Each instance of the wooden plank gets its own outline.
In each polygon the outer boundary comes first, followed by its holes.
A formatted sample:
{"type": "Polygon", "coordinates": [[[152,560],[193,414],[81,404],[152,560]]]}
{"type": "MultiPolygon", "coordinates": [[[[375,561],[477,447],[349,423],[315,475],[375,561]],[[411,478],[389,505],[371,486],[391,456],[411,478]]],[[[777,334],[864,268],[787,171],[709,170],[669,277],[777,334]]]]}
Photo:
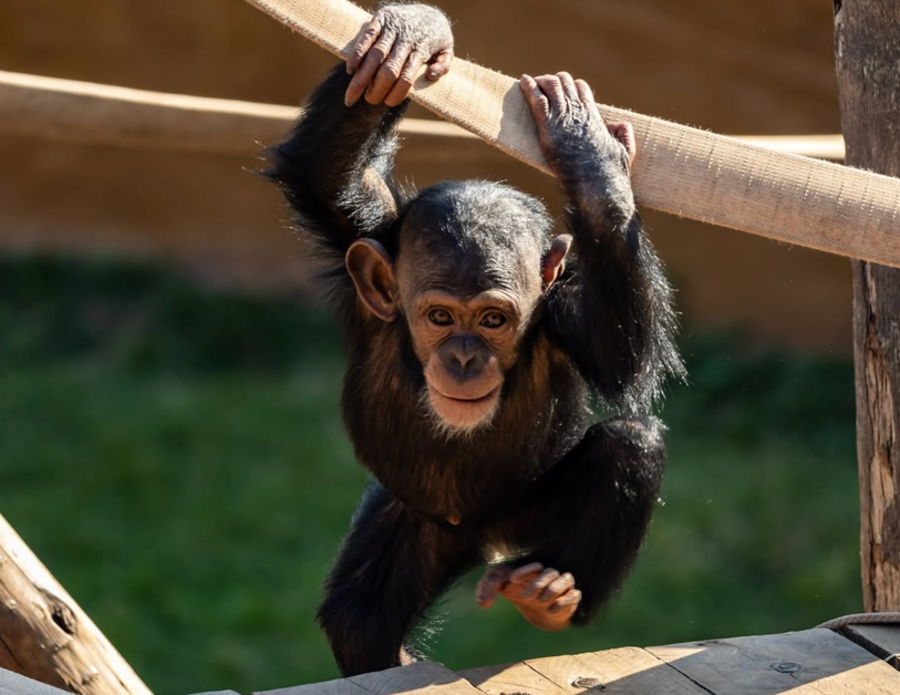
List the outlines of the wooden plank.
{"type": "Polygon", "coordinates": [[[846,627],[843,632],[853,641],[880,658],[885,660],[896,668],[900,670],[900,624],[854,624],[846,627]]]}
{"type": "Polygon", "coordinates": [[[368,691],[365,690],[348,680],[343,679],[339,679],[320,683],[297,686],[265,691],[254,692],[253,695],[369,695],[368,691]]]}
{"type": "Polygon", "coordinates": [[[664,693],[678,695],[709,695],[687,678],[644,649],[629,647],[598,652],[525,661],[527,664],[571,695],[576,695],[590,689],[602,689],[604,694],[653,695],[664,693]]]}
{"type": "Polygon", "coordinates": [[[571,691],[562,688],[546,678],[525,663],[515,663],[496,666],[481,667],[458,673],[474,686],[487,695],[507,695],[511,693],[526,693],[530,695],[565,695],[571,691]]]}
{"type": "Polygon", "coordinates": [[[844,695],[862,693],[869,695],[897,695],[900,691],[900,675],[892,668],[849,640],[828,630],[817,629],[796,633],[708,641],[647,649],[652,653],[697,684],[716,695],[774,695],[790,691],[792,695],[844,695]]]}
{"type": "Polygon", "coordinates": [[[590,667],[573,655],[560,655],[562,656],[525,660],[527,665],[558,686],[566,693],[571,695],[581,693],[590,687],[594,687],[601,682],[600,673],[590,667]]]}
{"type": "Polygon", "coordinates": [[[462,677],[438,663],[425,661],[364,675],[350,677],[350,681],[372,695],[455,695],[480,695],[479,691],[462,677]]]}

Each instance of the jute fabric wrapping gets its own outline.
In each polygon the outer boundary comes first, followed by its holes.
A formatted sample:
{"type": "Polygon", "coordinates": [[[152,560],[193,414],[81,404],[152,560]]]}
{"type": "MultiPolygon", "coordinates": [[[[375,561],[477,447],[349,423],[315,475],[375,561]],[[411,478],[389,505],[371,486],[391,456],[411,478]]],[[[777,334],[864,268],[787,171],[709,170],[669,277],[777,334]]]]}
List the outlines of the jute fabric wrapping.
{"type": "MultiPolygon", "coordinates": [[[[616,108],[599,107],[607,120],[633,122],[636,131],[639,152],[633,173],[633,185],[640,204],[685,217],[833,253],[900,267],[900,180],[788,154],[778,153],[722,136],[616,108]]],[[[434,84],[420,77],[411,98],[439,115],[461,126],[522,161],[547,172],[532,117],[515,79],[462,60],[456,60],[449,75],[434,84]]],[[[246,0],[333,53],[339,54],[353,39],[370,14],[345,0],[246,0]]]]}

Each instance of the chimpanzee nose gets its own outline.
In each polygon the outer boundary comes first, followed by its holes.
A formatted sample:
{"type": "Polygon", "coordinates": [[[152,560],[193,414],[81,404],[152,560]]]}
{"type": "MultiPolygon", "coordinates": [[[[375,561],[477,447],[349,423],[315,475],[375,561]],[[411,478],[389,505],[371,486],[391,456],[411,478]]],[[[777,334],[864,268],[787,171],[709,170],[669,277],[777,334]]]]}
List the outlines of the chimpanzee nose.
{"type": "Polygon", "coordinates": [[[451,357],[459,366],[461,372],[465,374],[467,370],[477,368],[478,347],[475,339],[464,337],[457,340],[450,350],[451,357]]]}

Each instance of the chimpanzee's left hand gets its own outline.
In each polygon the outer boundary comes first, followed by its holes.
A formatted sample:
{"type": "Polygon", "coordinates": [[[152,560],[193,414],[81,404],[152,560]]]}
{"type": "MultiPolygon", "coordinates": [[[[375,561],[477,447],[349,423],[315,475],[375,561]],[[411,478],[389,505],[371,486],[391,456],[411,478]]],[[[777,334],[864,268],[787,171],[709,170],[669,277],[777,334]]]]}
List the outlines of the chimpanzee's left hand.
{"type": "Polygon", "coordinates": [[[585,81],[573,79],[569,73],[561,72],[555,75],[546,75],[535,78],[524,74],[520,81],[520,86],[535,118],[541,146],[551,168],[570,192],[583,194],[595,184],[617,188],[628,186],[631,164],[636,156],[636,146],[633,128],[630,123],[605,123],[596,105],[591,89],[585,81]]]}
{"type": "Polygon", "coordinates": [[[426,78],[435,82],[448,71],[453,57],[453,36],[449,20],[444,14],[435,8],[420,4],[388,4],[380,7],[369,22],[364,25],[347,52],[347,71],[354,76],[345,95],[346,106],[352,106],[364,93],[367,103],[397,106],[405,100],[422,66],[427,63],[426,78]]]}

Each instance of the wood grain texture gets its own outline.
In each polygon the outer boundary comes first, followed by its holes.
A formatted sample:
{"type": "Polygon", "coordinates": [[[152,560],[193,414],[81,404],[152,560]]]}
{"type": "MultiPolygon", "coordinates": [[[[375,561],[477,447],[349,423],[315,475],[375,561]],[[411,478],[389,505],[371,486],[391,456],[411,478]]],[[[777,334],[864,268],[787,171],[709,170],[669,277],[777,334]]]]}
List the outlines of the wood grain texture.
{"type": "Polygon", "coordinates": [[[652,695],[663,692],[675,695],[706,695],[702,689],[647,650],[633,647],[627,647],[605,651],[580,654],[574,656],[531,660],[526,662],[536,670],[562,687],[572,695],[599,688],[611,695],[652,695]]]}
{"type": "MultiPolygon", "coordinates": [[[[900,673],[874,654],[829,629],[816,629],[793,633],[714,640],[648,648],[629,647],[597,652],[533,659],[515,663],[469,669],[457,674],[431,661],[339,681],[266,692],[255,695],[584,695],[590,694],[619,695],[757,695],[897,695],[900,691],[900,673]]],[[[900,646],[900,626],[852,626],[864,630],[883,652],[900,646]]]]}
{"type": "Polygon", "coordinates": [[[773,695],[789,692],[793,695],[896,695],[900,690],[900,674],[885,663],[849,640],[829,630],[816,629],[795,633],[716,640],[647,649],[652,653],[704,689],[716,695],[773,695]]]}
{"type": "MultiPolygon", "coordinates": [[[[571,690],[562,688],[542,675],[525,663],[515,663],[496,666],[483,667],[460,672],[460,675],[486,695],[505,695],[522,692],[531,695],[566,695],[571,690]]],[[[577,692],[583,692],[583,688],[577,692]]]]}
{"type": "Polygon", "coordinates": [[[478,690],[462,677],[438,663],[426,661],[365,675],[351,677],[347,679],[371,695],[480,695],[478,690]]]}
{"type": "Polygon", "coordinates": [[[0,516],[0,646],[0,666],[42,682],[81,695],[150,695],[150,691],[84,612],[54,578],[2,516],[0,516]]]}
{"type": "MultiPolygon", "coordinates": [[[[900,270],[857,261],[853,264],[854,286],[854,339],[861,516],[861,561],[864,604],[867,611],[900,611],[900,408],[900,270]]],[[[847,151],[846,164],[893,176],[900,176],[900,96],[900,3],[877,0],[855,0],[851,2],[835,2],[836,65],[840,97],[842,124],[847,151]]]]}

